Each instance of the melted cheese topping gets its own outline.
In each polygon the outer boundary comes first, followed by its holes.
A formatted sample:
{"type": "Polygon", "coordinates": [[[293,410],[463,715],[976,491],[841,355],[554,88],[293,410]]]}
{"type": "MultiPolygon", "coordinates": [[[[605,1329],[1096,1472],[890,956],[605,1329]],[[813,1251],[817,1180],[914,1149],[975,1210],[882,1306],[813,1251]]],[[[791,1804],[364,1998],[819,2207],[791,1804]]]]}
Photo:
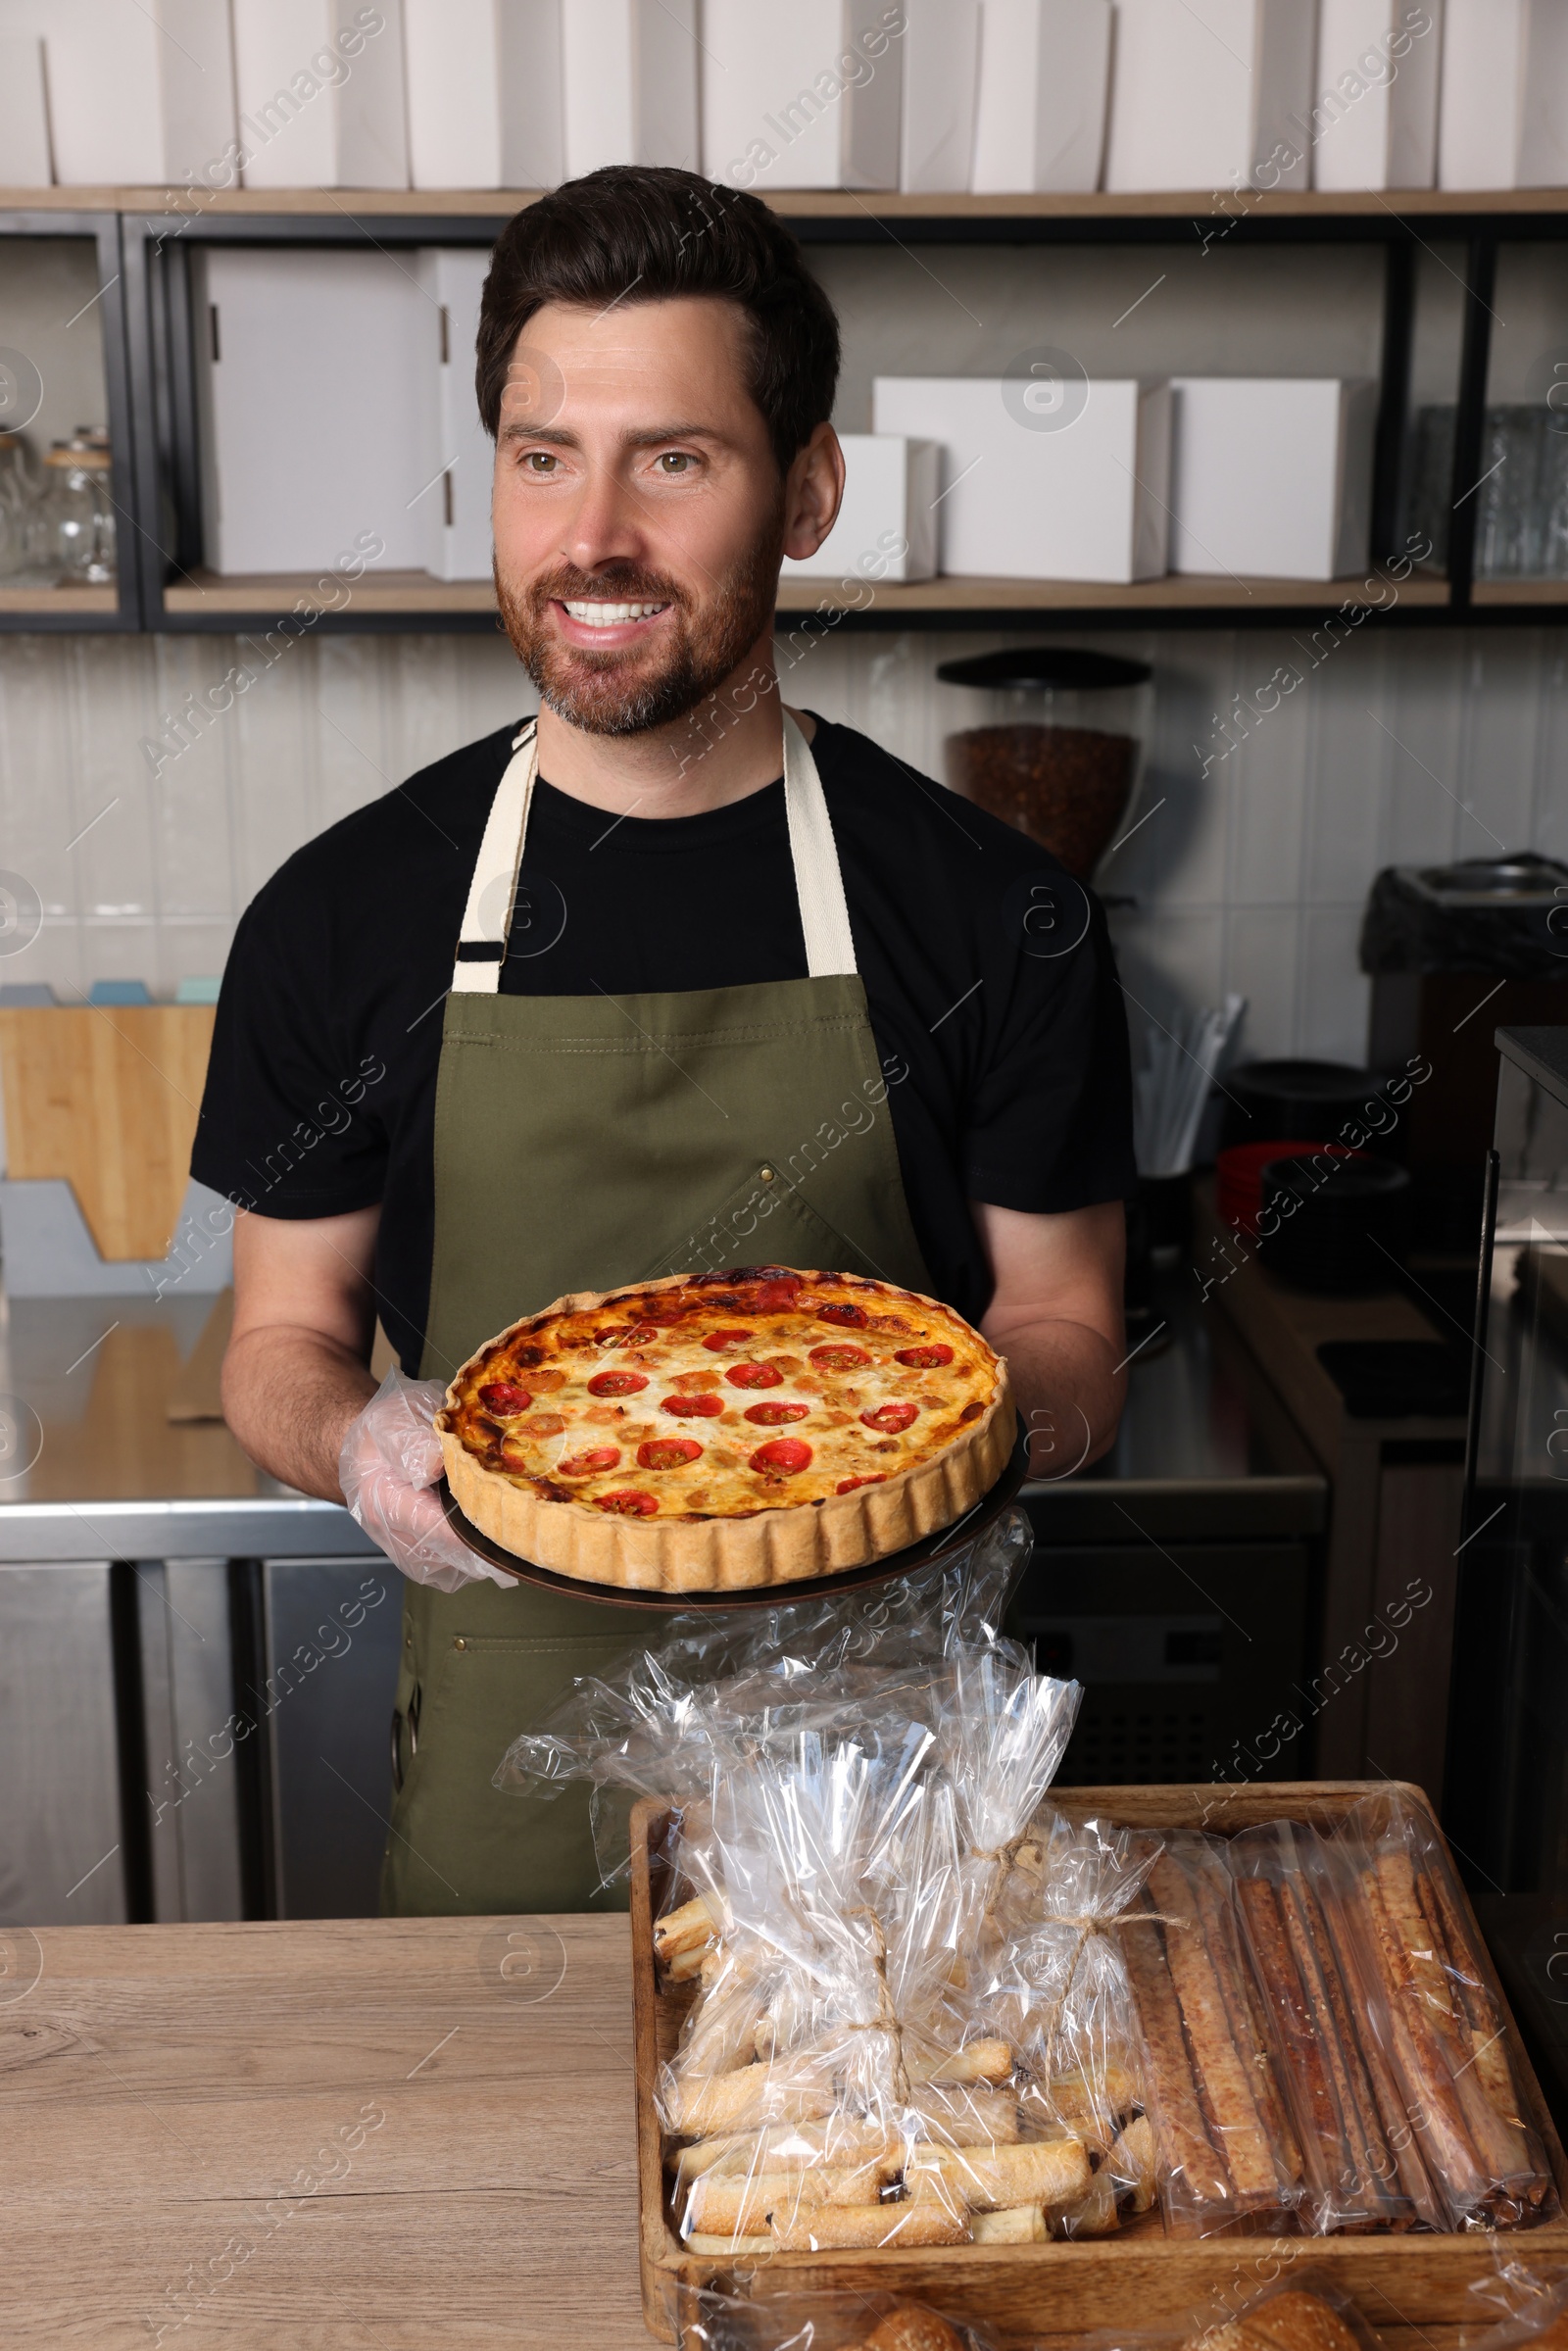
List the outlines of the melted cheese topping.
{"type": "Polygon", "coordinates": [[[900,1473],[933,1457],[972,1426],[996,1396],[998,1359],[970,1326],[941,1304],[876,1282],[770,1268],[722,1280],[618,1292],[585,1312],[534,1317],[479,1352],[456,1381],[449,1424],[485,1468],[551,1500],[582,1503],[633,1517],[712,1518],[813,1502],[900,1473]]]}

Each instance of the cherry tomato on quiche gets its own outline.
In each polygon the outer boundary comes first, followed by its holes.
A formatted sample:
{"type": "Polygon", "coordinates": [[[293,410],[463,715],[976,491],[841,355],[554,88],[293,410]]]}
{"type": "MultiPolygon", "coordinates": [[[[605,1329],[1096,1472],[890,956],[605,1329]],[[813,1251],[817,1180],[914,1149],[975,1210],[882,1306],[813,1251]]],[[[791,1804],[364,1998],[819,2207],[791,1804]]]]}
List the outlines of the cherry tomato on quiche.
{"type": "Polygon", "coordinates": [[[518,1414],[527,1409],[533,1400],[531,1392],[513,1383],[498,1382],[482,1386],[478,1392],[478,1401],[490,1412],[504,1416],[518,1414]]]}
{"type": "Polygon", "coordinates": [[[748,1361],[743,1361],[731,1367],[724,1376],[730,1385],[744,1390],[768,1388],[781,1384],[784,1374],[771,1364],[748,1361]]]}
{"type": "Polygon", "coordinates": [[[820,1345],[810,1349],[809,1358],[812,1365],[821,1370],[835,1372],[848,1372],[867,1365],[872,1359],[866,1350],[855,1345],[846,1343],[837,1345],[820,1345]]]}
{"type": "Polygon", "coordinates": [[[555,1475],[570,1478],[587,1478],[614,1468],[622,1457],[619,1446],[608,1445],[589,1448],[577,1454],[564,1457],[556,1464],[555,1475]]]}
{"type": "Polygon", "coordinates": [[[657,1513],[660,1504],[655,1496],[640,1490],[616,1490],[593,1498],[594,1506],[611,1513],[631,1516],[645,1516],[657,1513]]]}
{"type": "Polygon", "coordinates": [[[817,1309],[818,1319],[844,1327],[864,1328],[868,1320],[866,1312],[859,1306],[850,1302],[827,1302],[817,1309]]]}
{"type": "Polygon", "coordinates": [[[750,1329],[730,1328],[713,1330],[702,1343],[706,1349],[715,1352],[721,1352],[733,1347],[748,1344],[754,1335],[750,1329]]]}
{"type": "Polygon", "coordinates": [[[638,1372],[626,1370],[608,1370],[597,1374],[587,1382],[588,1393],[596,1396],[615,1396],[631,1395],[644,1389],[650,1384],[647,1376],[638,1372]]]}
{"type": "Polygon", "coordinates": [[[954,1359],[954,1349],[945,1344],[935,1343],[896,1351],[895,1360],[902,1366],[924,1369],[935,1368],[951,1364],[954,1359]]]}
{"type": "Polygon", "coordinates": [[[895,1434],[908,1428],[918,1416],[918,1406],[904,1402],[891,1402],[864,1412],[859,1416],[863,1424],[884,1434],[895,1434]]]}
{"type": "Polygon", "coordinates": [[[745,1409],[744,1417],[750,1422],[764,1426],[781,1426],[808,1416],[810,1407],[804,1403],[775,1400],[757,1403],[745,1409]]]}
{"type": "Polygon", "coordinates": [[[846,1494],[859,1488],[870,1484],[886,1482],[886,1473],[869,1473],[847,1477],[839,1482],[835,1489],[837,1494],[846,1494]]]}
{"type": "Polygon", "coordinates": [[[639,1445],[637,1455],[638,1464],[646,1469],[662,1470],[686,1466],[701,1457],[704,1447],[693,1439],[675,1437],[650,1439],[639,1445]]]}
{"type": "Polygon", "coordinates": [[[726,1409],[722,1396],[709,1393],[671,1395],[662,1399],[661,1410],[679,1416],[716,1417],[726,1409]]]}
{"type": "Polygon", "coordinates": [[[786,1438],[771,1441],[756,1448],[750,1456],[750,1466],[757,1471],[789,1474],[795,1474],[808,1467],[812,1458],[812,1447],[803,1440],[786,1438]]]}

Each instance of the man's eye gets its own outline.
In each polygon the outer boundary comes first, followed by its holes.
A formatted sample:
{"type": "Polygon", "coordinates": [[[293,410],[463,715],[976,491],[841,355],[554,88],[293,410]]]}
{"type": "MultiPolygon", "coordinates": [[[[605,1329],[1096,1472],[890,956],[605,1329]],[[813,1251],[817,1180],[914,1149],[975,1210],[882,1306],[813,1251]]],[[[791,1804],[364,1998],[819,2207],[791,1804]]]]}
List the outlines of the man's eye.
{"type": "Polygon", "coordinates": [[[546,474],[555,467],[558,462],[554,454],[548,451],[535,450],[527,453],[524,460],[524,468],[539,474],[546,474]]]}
{"type": "Polygon", "coordinates": [[[665,452],[661,454],[658,462],[660,466],[668,475],[681,475],[690,468],[695,463],[689,453],[679,452],[665,452]]]}

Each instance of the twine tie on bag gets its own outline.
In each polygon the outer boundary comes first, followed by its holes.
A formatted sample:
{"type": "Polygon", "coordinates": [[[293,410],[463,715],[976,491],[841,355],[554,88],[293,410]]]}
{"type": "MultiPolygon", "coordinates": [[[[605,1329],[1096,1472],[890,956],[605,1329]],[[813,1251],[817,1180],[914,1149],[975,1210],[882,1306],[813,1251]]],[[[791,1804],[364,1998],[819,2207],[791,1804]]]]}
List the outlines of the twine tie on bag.
{"type": "Polygon", "coordinates": [[[887,2036],[892,2050],[894,2094],[900,2105],[907,2105],[912,2097],[904,2051],[904,2029],[896,2008],[887,1980],[887,1939],[879,1913],[869,1905],[847,1912],[847,1917],[869,1919],[873,1935],[871,1957],[876,1995],[877,2014],[873,2019],[852,2021],[843,2029],[852,2032],[881,2032],[887,2036]]]}

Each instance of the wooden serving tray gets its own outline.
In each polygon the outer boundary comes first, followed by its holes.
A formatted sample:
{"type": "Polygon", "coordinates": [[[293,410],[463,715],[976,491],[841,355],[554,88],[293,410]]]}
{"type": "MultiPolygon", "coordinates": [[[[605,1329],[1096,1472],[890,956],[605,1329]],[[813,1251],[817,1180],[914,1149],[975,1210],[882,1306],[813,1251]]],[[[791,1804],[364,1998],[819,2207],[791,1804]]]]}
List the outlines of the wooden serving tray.
{"type": "MultiPolygon", "coordinates": [[[[1107,2238],[1043,2244],[779,2253],[766,2262],[768,2291],[902,2292],[951,2310],[1004,2337],[1070,2339],[1102,2327],[1160,2327],[1201,2309],[1211,2324],[1276,2279],[1310,2269],[1345,2288],[1396,2351],[1455,2351],[1501,2315],[1470,2292],[1473,2282],[1494,2275],[1498,2256],[1556,2267],[1568,2260],[1568,2217],[1500,2235],[1421,2233],[1329,2237],[1230,2232],[1203,2239],[1165,2236],[1156,2211],[1107,2238]]],[[[631,1815],[631,1910],[642,2294],[646,2321],[655,2336],[672,2342],[697,2290],[753,2265],[684,2251],[665,2193],[662,2131],[654,2097],[660,2064],[672,2052],[692,1995],[688,1986],[660,1987],[651,1934],[665,1888],[661,1853],[668,1808],[645,1799],[631,1815]]],[[[1135,1786],[1053,1790],[1051,1800],[1070,1819],[1100,1818],[1152,1829],[1201,1828],[1221,1836],[1284,1817],[1331,1831],[1360,1797],[1391,1783],[1313,1782],[1211,1787],[1135,1786]]],[[[1502,2009],[1531,2112],[1563,2203],[1568,2208],[1568,2163],[1505,2000],[1502,2009]]],[[[1466,1927],[1479,1948],[1485,1944],[1461,1888],[1466,1927]]],[[[1400,1790],[1431,1815],[1424,1793],[1407,1785],[1400,1790]]]]}

